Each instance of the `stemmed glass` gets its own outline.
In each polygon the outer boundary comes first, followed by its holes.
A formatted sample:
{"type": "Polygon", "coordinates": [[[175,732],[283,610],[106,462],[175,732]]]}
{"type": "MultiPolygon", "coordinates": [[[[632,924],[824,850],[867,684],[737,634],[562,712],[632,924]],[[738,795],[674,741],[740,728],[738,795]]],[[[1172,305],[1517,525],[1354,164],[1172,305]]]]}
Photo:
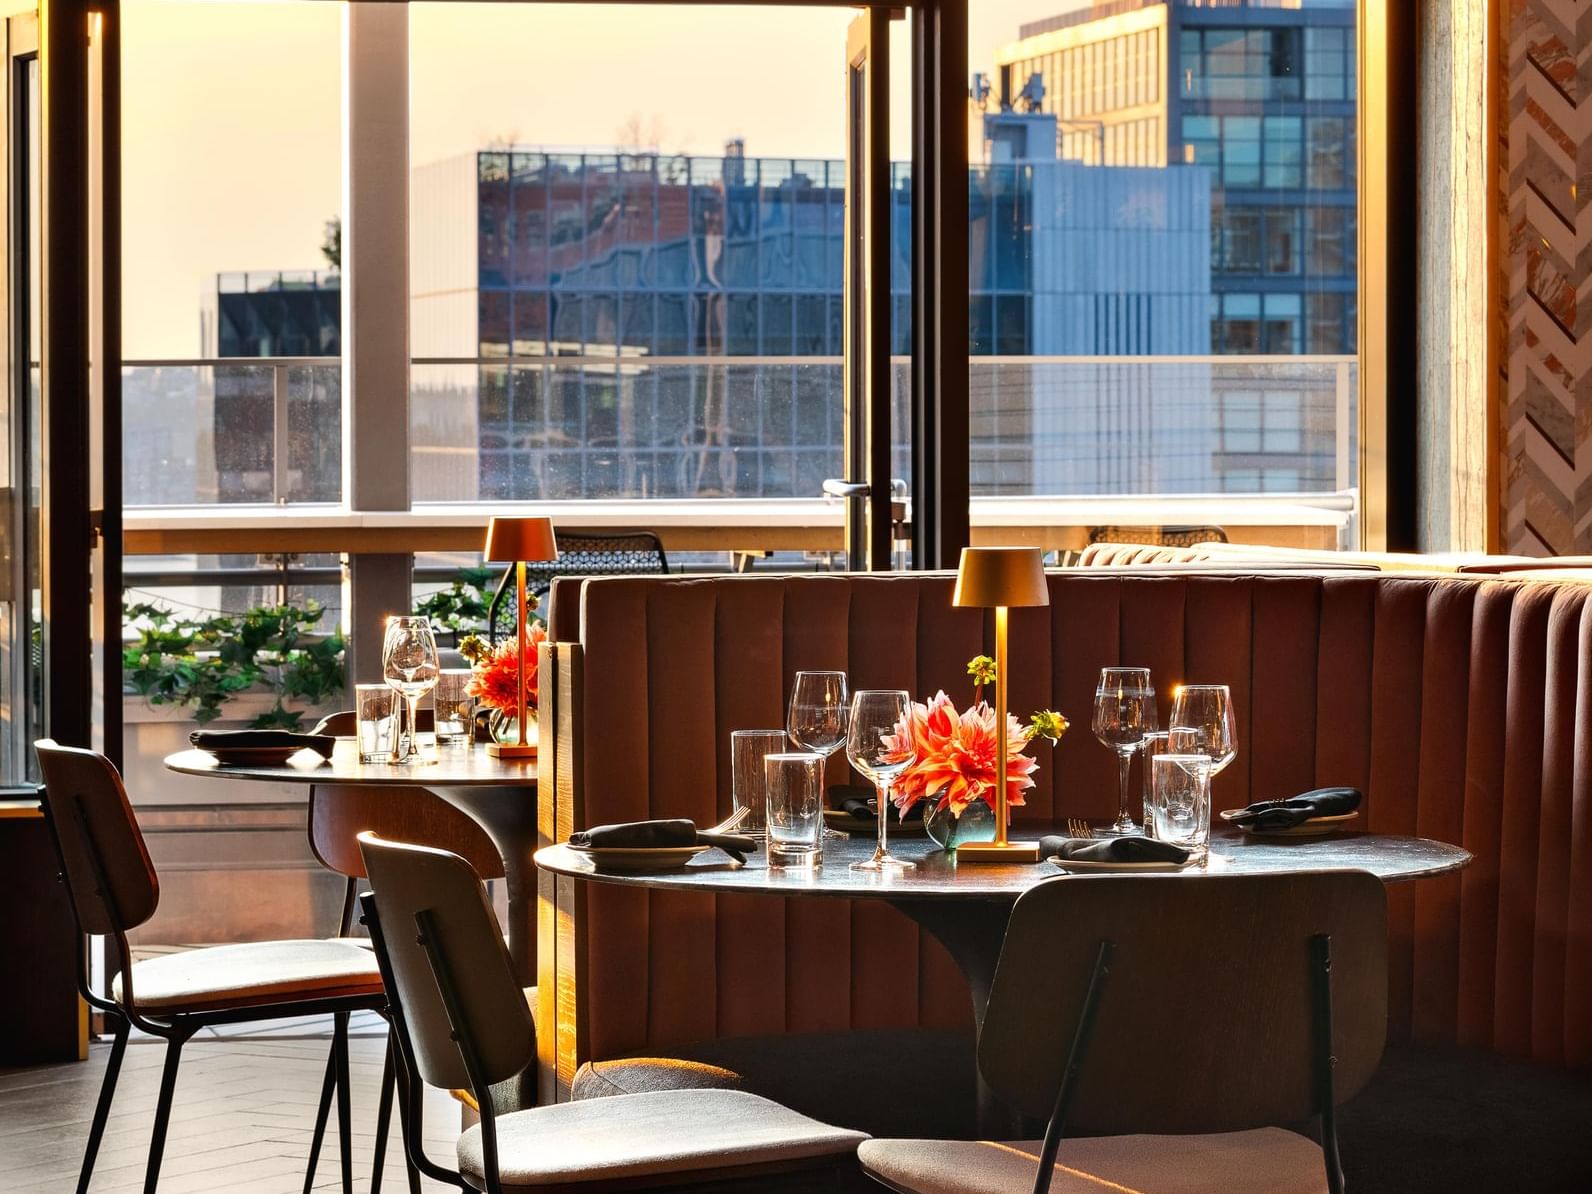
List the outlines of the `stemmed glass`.
{"type": "MultiPolygon", "coordinates": [[[[847,677],[844,671],[817,670],[796,672],[788,709],[786,728],[789,739],[803,750],[822,755],[826,759],[845,745],[850,714],[847,677]]],[[[822,835],[827,838],[843,838],[849,835],[825,826],[822,835]]]]}
{"type": "Polygon", "coordinates": [[[418,747],[418,705],[420,698],[437,684],[440,673],[437,649],[428,619],[420,616],[398,616],[389,618],[383,648],[383,672],[386,683],[404,698],[409,735],[406,740],[399,736],[393,762],[409,764],[425,762],[418,747]]]}
{"type": "Polygon", "coordinates": [[[1102,669],[1095,696],[1092,726],[1094,734],[1101,743],[1116,751],[1119,761],[1119,814],[1113,825],[1101,832],[1107,836],[1130,836],[1140,831],[1129,813],[1128,784],[1132,756],[1141,747],[1147,735],[1157,729],[1156,700],[1149,669],[1137,667],[1108,667],[1102,669]]]}
{"type": "Polygon", "coordinates": [[[852,863],[853,869],[876,871],[913,869],[916,864],[890,856],[887,847],[887,823],[891,807],[890,792],[892,781],[915,760],[915,750],[908,737],[896,745],[895,737],[909,710],[910,698],[904,690],[862,690],[852,697],[846,745],[847,756],[853,767],[874,783],[877,791],[877,840],[875,853],[870,860],[852,863]]]}
{"type": "Polygon", "coordinates": [[[1212,778],[1231,763],[1236,756],[1237,738],[1231,696],[1227,685],[1214,684],[1182,685],[1174,695],[1168,734],[1168,749],[1171,753],[1204,755],[1211,759],[1210,774],[1212,778]]]}

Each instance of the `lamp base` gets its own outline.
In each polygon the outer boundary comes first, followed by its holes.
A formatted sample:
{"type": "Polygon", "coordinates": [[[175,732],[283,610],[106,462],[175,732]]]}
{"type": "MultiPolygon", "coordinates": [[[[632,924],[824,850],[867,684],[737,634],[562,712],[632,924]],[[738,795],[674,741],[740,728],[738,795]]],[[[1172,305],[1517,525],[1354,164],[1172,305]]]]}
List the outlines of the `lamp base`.
{"type": "Polygon", "coordinates": [[[1003,845],[990,842],[967,843],[958,847],[956,854],[958,864],[965,863],[1005,863],[1009,864],[1034,863],[1039,861],[1039,847],[1037,842],[1020,842],[1010,841],[1003,845]]]}
{"type": "Polygon", "coordinates": [[[538,754],[538,744],[533,742],[524,744],[514,743],[500,743],[494,742],[487,745],[487,752],[490,757],[499,758],[535,758],[538,754]]]}

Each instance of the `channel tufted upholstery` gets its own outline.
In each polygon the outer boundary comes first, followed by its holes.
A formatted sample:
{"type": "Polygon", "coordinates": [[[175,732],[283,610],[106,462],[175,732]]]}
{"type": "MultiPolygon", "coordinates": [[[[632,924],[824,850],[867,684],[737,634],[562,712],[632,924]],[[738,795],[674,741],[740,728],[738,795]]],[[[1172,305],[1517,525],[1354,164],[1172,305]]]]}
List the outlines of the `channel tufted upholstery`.
{"type": "MultiPolygon", "coordinates": [[[[1227,681],[1236,697],[1241,752],[1216,783],[1218,808],[1335,783],[1364,789],[1368,830],[1459,842],[1476,856],[1465,872],[1390,891],[1390,1036],[1489,1048],[1560,1065],[1592,1062],[1592,749],[1577,747],[1577,728],[1592,723],[1592,584],[1584,580],[1306,571],[1140,572],[1072,569],[1049,574],[1051,606],[1012,611],[1012,709],[1058,708],[1074,725],[1053,755],[1043,749],[1030,814],[1108,818],[1114,811],[1114,759],[1087,730],[1097,669],[1117,662],[1151,666],[1165,705],[1174,682],[1227,681]]],[[[551,648],[542,699],[558,730],[542,811],[546,841],[581,825],[660,816],[690,816],[707,825],[730,810],[729,731],[782,724],[783,694],[797,668],[846,667],[854,687],[904,687],[923,697],[940,687],[966,700],[965,661],[993,643],[986,612],[952,608],[949,574],[600,579],[584,583],[577,617],[568,587],[556,594],[557,632],[579,639],[551,648]]],[[[543,878],[543,980],[558,974],[558,1078],[566,1087],[578,1062],[745,1034],[965,1025],[970,1016],[966,986],[939,945],[885,905],[624,890],[543,878]]],[[[842,780],[846,763],[834,757],[829,781],[842,780]]]]}

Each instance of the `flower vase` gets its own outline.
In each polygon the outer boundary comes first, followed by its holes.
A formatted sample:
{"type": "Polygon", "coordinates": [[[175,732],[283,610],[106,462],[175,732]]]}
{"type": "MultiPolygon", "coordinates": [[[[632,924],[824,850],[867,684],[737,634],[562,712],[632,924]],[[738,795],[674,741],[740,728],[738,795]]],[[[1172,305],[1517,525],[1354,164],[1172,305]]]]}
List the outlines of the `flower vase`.
{"type": "MultiPolygon", "coordinates": [[[[489,726],[492,740],[500,744],[510,745],[519,743],[519,722],[517,714],[514,710],[494,710],[491,715],[489,726]]],[[[527,709],[527,742],[535,743],[538,737],[536,715],[535,709],[527,709]]]]}
{"type": "Polygon", "coordinates": [[[992,842],[996,836],[996,822],[993,810],[983,800],[974,800],[967,805],[959,817],[952,811],[948,803],[942,804],[931,796],[924,818],[926,834],[947,853],[954,853],[959,846],[971,842],[992,842]]]}

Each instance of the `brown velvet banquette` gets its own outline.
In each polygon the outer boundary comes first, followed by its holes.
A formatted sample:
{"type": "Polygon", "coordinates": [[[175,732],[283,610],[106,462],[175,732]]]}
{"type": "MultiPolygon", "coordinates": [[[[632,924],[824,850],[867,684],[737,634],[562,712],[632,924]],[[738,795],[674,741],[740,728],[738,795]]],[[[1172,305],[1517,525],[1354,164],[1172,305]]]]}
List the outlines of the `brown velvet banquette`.
{"type": "MultiPolygon", "coordinates": [[[[1562,1065],[1592,1064],[1592,751],[1579,733],[1592,713],[1592,584],[1541,579],[1347,572],[1070,569],[1049,574],[1050,607],[1012,611],[1012,709],[1057,708],[1072,719],[1072,730],[1054,751],[1043,748],[1029,815],[1108,818],[1114,807],[1114,761],[1087,728],[1097,670],[1117,662],[1151,666],[1164,702],[1176,682],[1226,681],[1237,704],[1241,752],[1215,785],[1218,808],[1336,783],[1364,789],[1366,829],[1462,843],[1476,858],[1464,873],[1391,891],[1390,1033],[1395,1038],[1476,1046],[1562,1065]]],[[[553,639],[543,656],[542,842],[559,841],[584,824],[680,815],[711,824],[730,810],[727,738],[733,728],[780,726],[790,678],[798,668],[845,667],[854,687],[898,687],[968,699],[965,661],[992,648],[988,613],[951,607],[951,576],[922,574],[610,579],[561,583],[553,599],[553,639]]],[[[580,1062],[745,1035],[968,1024],[968,990],[942,948],[894,910],[875,904],[636,892],[543,877],[539,907],[543,1098],[567,1089],[580,1062]]],[[[835,757],[830,782],[846,774],[835,757]]]]}

